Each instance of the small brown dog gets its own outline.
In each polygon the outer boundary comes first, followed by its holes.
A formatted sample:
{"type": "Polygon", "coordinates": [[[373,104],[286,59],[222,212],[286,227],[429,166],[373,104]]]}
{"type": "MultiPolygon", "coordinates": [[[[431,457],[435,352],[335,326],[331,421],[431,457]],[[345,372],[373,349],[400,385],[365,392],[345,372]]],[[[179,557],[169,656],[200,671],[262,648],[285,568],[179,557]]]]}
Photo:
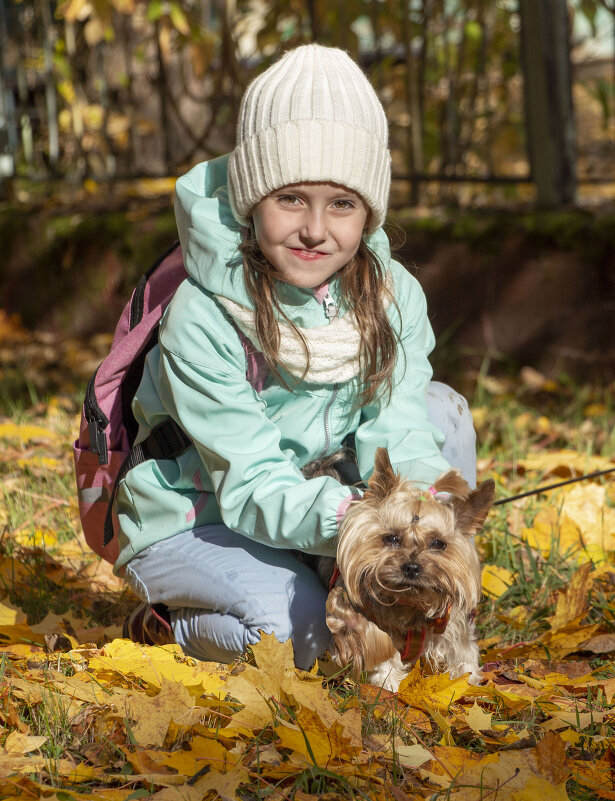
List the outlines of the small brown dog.
{"type": "MultiPolygon", "coordinates": [[[[413,663],[422,656],[433,670],[450,672],[453,678],[470,672],[469,682],[478,683],[481,679],[473,616],[481,594],[481,568],[473,537],[481,528],[494,500],[494,482],[488,479],[473,491],[457,471],[452,470],[442,475],[429,490],[422,490],[394,473],[385,448],[376,451],[374,470],[363,498],[351,504],[340,526],[335,573],[333,560],[320,556],[317,569],[323,581],[333,575],[326,607],[326,621],[335,641],[335,660],[357,679],[366,670],[370,682],[395,691],[413,663]]],[[[335,459],[323,468],[330,475],[335,474],[335,459]]],[[[319,467],[310,464],[307,474],[316,475],[319,467]]]]}

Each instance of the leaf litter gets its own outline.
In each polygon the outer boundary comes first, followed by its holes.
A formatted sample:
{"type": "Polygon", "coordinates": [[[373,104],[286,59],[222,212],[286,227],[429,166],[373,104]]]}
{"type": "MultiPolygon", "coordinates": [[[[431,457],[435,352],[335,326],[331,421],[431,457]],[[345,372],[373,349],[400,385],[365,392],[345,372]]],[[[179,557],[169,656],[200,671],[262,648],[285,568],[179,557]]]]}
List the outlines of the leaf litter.
{"type": "MultiPolygon", "coordinates": [[[[0,566],[0,798],[98,799],[103,801],[289,798],[452,799],[459,801],[558,801],[615,797],[615,565],[615,496],[612,479],[575,485],[494,509],[479,544],[484,560],[484,598],[478,618],[486,683],[479,687],[414,666],[395,694],[347,679],[326,659],[307,672],[294,667],[292,645],[268,635],[230,666],[185,657],[179,646],[146,647],[121,639],[121,622],[137,599],[88,551],[80,531],[73,488],[70,444],[78,423],[76,399],[59,395],[22,413],[0,418],[0,482],[5,502],[0,566]]],[[[545,482],[548,477],[582,474],[614,464],[605,441],[591,453],[581,447],[574,428],[531,408],[524,410],[523,426],[515,425],[515,456],[494,438],[494,418],[503,413],[501,397],[491,414],[478,409],[477,424],[482,440],[481,475],[495,477],[502,497],[545,482]],[[548,452],[541,447],[542,436],[553,427],[558,433],[548,452]]],[[[593,398],[591,423],[600,430],[597,409],[609,413],[603,398],[593,398]]]]}

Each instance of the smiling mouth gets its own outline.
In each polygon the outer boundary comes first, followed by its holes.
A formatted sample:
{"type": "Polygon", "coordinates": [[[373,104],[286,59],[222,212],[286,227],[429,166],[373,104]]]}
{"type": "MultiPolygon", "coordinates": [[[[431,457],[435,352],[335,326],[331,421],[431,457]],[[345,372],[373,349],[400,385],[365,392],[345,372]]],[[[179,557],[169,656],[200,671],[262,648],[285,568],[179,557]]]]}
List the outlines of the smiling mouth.
{"type": "Polygon", "coordinates": [[[302,259],[313,260],[325,257],[330,254],[320,251],[314,250],[308,250],[299,248],[295,248],[289,247],[290,252],[302,259]]]}

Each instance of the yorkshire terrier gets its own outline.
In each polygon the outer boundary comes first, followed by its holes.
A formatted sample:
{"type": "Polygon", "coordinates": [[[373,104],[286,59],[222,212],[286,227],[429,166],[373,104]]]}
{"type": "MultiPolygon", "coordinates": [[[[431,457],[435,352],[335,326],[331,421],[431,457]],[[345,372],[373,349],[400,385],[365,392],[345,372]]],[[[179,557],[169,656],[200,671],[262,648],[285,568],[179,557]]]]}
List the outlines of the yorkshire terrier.
{"type": "MultiPolygon", "coordinates": [[[[366,671],[369,682],[395,692],[401,680],[418,658],[423,658],[433,671],[449,672],[453,679],[469,672],[469,681],[476,684],[482,681],[474,623],[474,611],[481,597],[481,567],[473,536],[481,529],[494,500],[494,481],[488,479],[473,491],[457,471],[451,470],[440,476],[429,490],[423,490],[393,472],[386,449],[377,448],[373,473],[363,497],[351,504],[340,525],[336,561],[318,556],[317,571],[330,588],[326,609],[326,622],[334,637],[336,662],[357,679],[366,671]]],[[[312,463],[305,470],[307,476],[327,474],[336,476],[336,463],[341,457],[335,456],[324,464],[312,463]]]]}

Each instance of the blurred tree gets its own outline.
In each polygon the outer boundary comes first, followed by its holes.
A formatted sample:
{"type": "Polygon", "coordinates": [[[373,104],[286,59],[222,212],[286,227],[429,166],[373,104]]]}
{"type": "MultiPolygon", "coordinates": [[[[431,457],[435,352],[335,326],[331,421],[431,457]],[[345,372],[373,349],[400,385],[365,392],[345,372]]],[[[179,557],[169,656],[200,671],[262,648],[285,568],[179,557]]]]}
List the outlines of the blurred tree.
{"type": "MultiPolygon", "coordinates": [[[[54,162],[59,173],[78,179],[87,176],[104,179],[133,175],[176,174],[197,160],[216,156],[232,147],[239,100],[247,82],[286,49],[310,40],[345,47],[368,73],[381,98],[390,122],[393,163],[397,202],[466,202],[490,198],[489,179],[527,177],[529,147],[535,179],[562,185],[548,202],[572,196],[569,146],[574,129],[561,124],[571,106],[566,97],[567,44],[564,9],[574,7],[594,20],[598,9],[615,11],[615,0],[306,0],[27,0],[8,4],[6,46],[2,50],[10,97],[16,98],[23,139],[21,170],[48,169],[54,162]],[[532,40],[524,45],[527,127],[524,118],[520,35],[532,40]],[[553,155],[544,144],[547,131],[551,142],[561,139],[553,155]],[[519,8],[527,22],[520,31],[519,8]],[[549,179],[541,177],[548,167],[554,173],[549,179]],[[555,79],[553,92],[545,85],[555,79]]],[[[519,192],[511,182],[497,197],[519,192]]]]}
{"type": "Polygon", "coordinates": [[[569,21],[566,0],[519,0],[521,15],[521,36],[528,149],[532,173],[537,189],[537,201],[540,206],[552,207],[574,202],[576,194],[575,133],[571,88],[571,72],[569,42],[569,21]]]}

